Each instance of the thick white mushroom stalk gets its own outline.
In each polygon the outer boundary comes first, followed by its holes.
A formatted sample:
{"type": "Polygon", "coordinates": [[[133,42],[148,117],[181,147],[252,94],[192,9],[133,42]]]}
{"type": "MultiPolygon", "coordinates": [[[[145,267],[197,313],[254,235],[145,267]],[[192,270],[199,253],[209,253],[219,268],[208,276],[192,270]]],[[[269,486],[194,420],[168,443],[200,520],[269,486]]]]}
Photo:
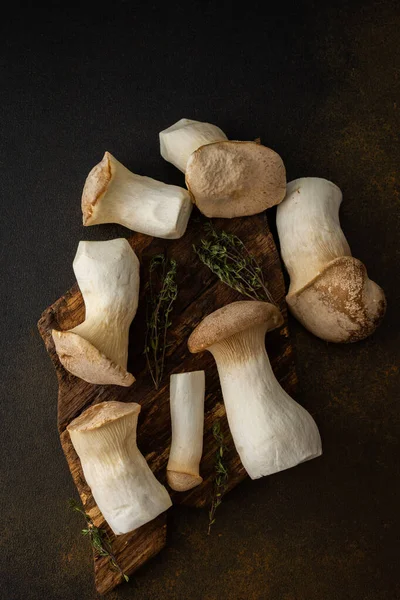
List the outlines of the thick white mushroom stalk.
{"type": "Polygon", "coordinates": [[[244,467],[251,478],[255,479],[290,468],[320,455],[322,451],[320,437],[317,426],[308,412],[291,398],[281,387],[272,370],[264,343],[266,328],[254,328],[226,339],[208,348],[216,360],[229,425],[236,448],[244,467]]]}
{"type": "Polygon", "coordinates": [[[136,430],[140,406],[135,403],[126,403],[111,401],[94,405],[69,424],[68,429],[72,443],[80,459],[84,475],[96,502],[106,521],[117,536],[134,530],[155,518],[170,507],[172,503],[167,490],[158,482],[136,444],[136,430]]]}
{"type": "Polygon", "coordinates": [[[322,453],[319,431],[311,415],[284,391],[273,373],[265,347],[265,332],[278,327],[283,321],[280,311],[273,305],[261,302],[235,302],[207,316],[190,336],[188,344],[191,352],[199,352],[207,349],[214,356],[217,366],[229,425],[236,448],[244,467],[251,478],[255,479],[290,468],[318,456],[322,453]]]}
{"type": "Polygon", "coordinates": [[[160,151],[163,158],[167,161],[171,163],[185,174],[188,160],[192,153],[202,146],[219,141],[224,141],[228,139],[223,131],[218,127],[214,125],[184,118],[159,133],[160,143],[160,151]]]}
{"type": "Polygon", "coordinates": [[[317,336],[327,341],[336,342],[352,342],[360,340],[371,334],[380,323],[385,313],[386,303],[384,292],[376,283],[369,279],[366,269],[362,262],[353,257],[339,222],[339,208],[342,201],[342,194],[339,188],[331,182],[321,178],[301,178],[288,183],[286,197],[277,209],[277,226],[283,260],[290,276],[290,285],[286,300],[291,311],[306,328],[317,336]]]}
{"type": "Polygon", "coordinates": [[[125,386],[133,384],[134,378],[127,370],[129,327],[137,311],[139,292],[139,261],[127,240],[123,238],[99,242],[80,241],[73,265],[74,272],[85,303],[85,321],[67,332],[53,331],[53,337],[59,358],[64,367],[75,375],[91,383],[103,384],[112,383],[125,386]]]}
{"type": "Polygon", "coordinates": [[[125,167],[107,151],[101,162],[92,169],[86,180],[82,196],[83,224],[87,226],[106,223],[118,223],[134,231],[165,239],[176,239],[181,237],[185,232],[192,208],[192,201],[188,191],[180,187],[163,183],[151,178],[134,174],[125,167]]]}
{"type": "Polygon", "coordinates": [[[343,256],[351,256],[351,251],[340,225],[339,218],[339,210],[342,200],[342,192],[335,184],[324,179],[316,178],[303,178],[290,182],[287,186],[286,198],[277,208],[277,225],[281,247],[282,257],[290,276],[290,283],[289,294],[295,292],[321,273],[327,263],[336,258],[343,256]]]}
{"type": "Polygon", "coordinates": [[[170,401],[172,436],[170,452],[167,468],[167,479],[171,488],[177,491],[184,491],[194,488],[202,482],[202,478],[199,473],[199,466],[202,454],[203,446],[204,412],[205,382],[205,375],[204,371],[191,372],[171,375],[170,382],[170,401]]]}

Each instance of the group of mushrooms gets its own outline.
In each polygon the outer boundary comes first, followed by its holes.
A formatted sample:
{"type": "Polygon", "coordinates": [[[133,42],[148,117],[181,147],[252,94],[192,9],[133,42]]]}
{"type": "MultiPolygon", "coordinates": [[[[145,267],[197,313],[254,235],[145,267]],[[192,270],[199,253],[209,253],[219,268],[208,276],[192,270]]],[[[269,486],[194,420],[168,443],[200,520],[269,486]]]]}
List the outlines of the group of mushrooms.
{"type": "MultiPolygon", "coordinates": [[[[160,133],[161,155],[185,174],[187,190],[132,173],[107,152],[87,176],[82,197],[83,224],[119,223],[135,231],[165,239],[175,239],[184,235],[194,203],[205,216],[228,218],[254,215],[277,204],[277,226],[283,260],[290,276],[290,286],[286,301],[293,315],[312,333],[329,342],[353,342],[369,336],[383,319],[386,303],[382,289],[369,279],[364,264],[353,257],[340,226],[338,214],[342,198],[340,188],[323,178],[301,178],[287,184],[284,164],[277,153],[255,141],[229,141],[221,129],[211,124],[182,119],[160,133]]],[[[239,301],[227,305],[204,318],[188,338],[188,349],[193,353],[209,350],[216,361],[229,425],[238,454],[249,476],[254,479],[292,467],[321,454],[321,439],[313,418],[283,390],[273,373],[265,348],[265,333],[283,324],[282,314],[274,304],[255,301],[239,301]]],[[[72,265],[85,303],[85,321],[69,331],[51,331],[61,364],[71,373],[92,384],[131,386],[136,379],[127,370],[129,327],[137,311],[139,292],[139,260],[126,239],[116,239],[102,242],[80,242],[72,265]]],[[[69,424],[68,429],[74,447],[80,459],[85,478],[104,517],[116,535],[129,532],[151,520],[172,505],[167,489],[157,480],[136,445],[136,431],[140,404],[109,401],[91,406],[69,424]]],[[[204,370],[171,375],[170,400],[172,438],[166,479],[173,490],[186,491],[202,483],[199,468],[203,445],[205,378],[204,370]]]]}

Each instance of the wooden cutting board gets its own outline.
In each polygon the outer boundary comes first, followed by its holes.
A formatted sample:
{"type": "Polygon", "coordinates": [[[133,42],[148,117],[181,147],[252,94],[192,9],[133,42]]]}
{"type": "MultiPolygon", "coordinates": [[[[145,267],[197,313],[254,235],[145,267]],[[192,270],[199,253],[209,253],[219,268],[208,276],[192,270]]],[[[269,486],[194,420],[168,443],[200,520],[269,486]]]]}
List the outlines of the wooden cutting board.
{"type": "MultiPolygon", "coordinates": [[[[184,238],[169,241],[157,239],[135,233],[129,240],[141,263],[141,291],[138,311],[130,330],[128,371],[134,374],[136,381],[130,388],[89,384],[67,372],[59,362],[51,335],[51,329],[68,330],[84,320],[85,307],[77,284],[45,311],[38,323],[38,328],[56,370],[59,385],[58,400],[58,428],[62,446],[85,510],[91,517],[97,527],[105,528],[110,536],[114,553],[123,571],[129,575],[162,549],[166,542],[166,513],[131,533],[115,537],[105,522],[84,479],[80,463],[65,427],[90,405],[109,400],[138,402],[142,406],[138,427],[138,446],[158,479],[165,484],[166,472],[171,436],[169,402],[169,374],[204,369],[206,374],[206,386],[204,447],[200,470],[204,480],[201,485],[185,493],[178,493],[169,489],[174,504],[204,507],[210,503],[213,487],[216,444],[212,434],[213,421],[220,419],[228,450],[225,457],[229,472],[228,492],[246,477],[229,432],[215,363],[210,353],[191,355],[187,348],[187,340],[194,327],[209,313],[233,301],[244,299],[241,295],[219,281],[199,260],[191,248],[204,236],[201,217],[195,216],[191,220],[184,238]],[[150,258],[164,250],[178,262],[178,297],[175,304],[169,336],[170,346],[167,352],[164,378],[157,393],[148,374],[143,352],[145,329],[145,310],[144,289],[150,258]]],[[[257,216],[231,220],[214,220],[216,228],[235,233],[244,241],[250,252],[256,256],[263,269],[268,286],[285,318],[284,327],[266,335],[266,345],[273,369],[280,383],[289,394],[293,394],[296,383],[293,353],[288,334],[284,284],[279,257],[264,213],[257,216]]],[[[120,576],[110,568],[107,558],[94,556],[96,587],[99,593],[106,593],[121,582],[120,576]]]]}

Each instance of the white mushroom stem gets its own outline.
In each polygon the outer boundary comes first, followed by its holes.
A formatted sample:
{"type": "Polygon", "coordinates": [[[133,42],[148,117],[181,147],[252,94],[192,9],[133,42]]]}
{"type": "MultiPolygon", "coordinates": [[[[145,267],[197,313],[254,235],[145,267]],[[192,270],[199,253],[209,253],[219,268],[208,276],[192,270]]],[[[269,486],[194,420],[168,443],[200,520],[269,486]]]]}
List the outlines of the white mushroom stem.
{"type": "Polygon", "coordinates": [[[202,454],[203,446],[204,412],[205,380],[204,371],[191,372],[171,375],[170,382],[170,401],[172,436],[170,452],[167,468],[167,479],[171,488],[177,491],[185,491],[197,486],[202,482],[202,478],[199,474],[199,466],[202,454]]]}
{"type": "Polygon", "coordinates": [[[223,141],[228,139],[222,130],[218,127],[211,124],[183,118],[168,128],[160,132],[159,136],[160,140],[160,149],[162,157],[167,161],[171,163],[185,174],[188,160],[192,153],[202,146],[219,141],[223,141]]]}
{"type": "Polygon", "coordinates": [[[111,401],[101,403],[90,408],[67,426],[74,447],[80,459],[84,475],[96,502],[106,521],[116,535],[127,533],[149,522],[172,505],[167,489],[158,482],[136,444],[136,430],[140,406],[135,403],[124,403],[111,401]]]}
{"type": "Polygon", "coordinates": [[[327,180],[319,178],[303,178],[290,182],[287,186],[286,199],[278,206],[277,215],[277,224],[283,260],[290,276],[290,283],[289,294],[294,293],[320,274],[328,262],[336,258],[344,256],[351,256],[351,251],[340,225],[339,218],[339,210],[342,200],[342,192],[336,185],[327,180]]]}
{"type": "Polygon", "coordinates": [[[127,241],[122,238],[105,242],[80,242],[73,265],[74,272],[85,303],[85,321],[69,331],[79,335],[87,340],[114,362],[126,369],[128,357],[128,345],[129,327],[137,311],[139,294],[139,262],[136,255],[127,241]]]}
{"type": "Polygon", "coordinates": [[[265,348],[264,340],[266,328],[258,326],[224,339],[208,348],[216,360],[229,425],[236,448],[242,463],[250,477],[254,479],[287,469],[318,456],[322,453],[320,436],[316,424],[308,412],[291,398],[281,387],[272,370],[265,348]]]}
{"type": "Polygon", "coordinates": [[[185,232],[192,208],[192,204],[189,192],[181,187],[166,184],[150,178],[134,174],[125,167],[107,151],[101,162],[92,169],[86,180],[82,196],[83,224],[88,226],[105,223],[118,223],[134,231],[160,238],[169,239],[176,239],[181,237],[185,232]]]}
{"type": "Polygon", "coordinates": [[[121,239],[99,242],[80,241],[73,264],[73,268],[85,303],[85,321],[67,332],[53,331],[53,337],[60,360],[67,370],[88,382],[100,384],[113,383],[121,385],[131,385],[135,379],[127,371],[129,327],[136,313],[139,295],[139,261],[127,240],[121,239]]]}

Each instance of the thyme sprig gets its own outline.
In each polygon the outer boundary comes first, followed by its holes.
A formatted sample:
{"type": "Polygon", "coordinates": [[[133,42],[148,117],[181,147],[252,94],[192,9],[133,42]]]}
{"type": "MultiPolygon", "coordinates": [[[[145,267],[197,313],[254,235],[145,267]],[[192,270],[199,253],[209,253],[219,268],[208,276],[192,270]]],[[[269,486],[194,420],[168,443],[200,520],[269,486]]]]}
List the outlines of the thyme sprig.
{"type": "Polygon", "coordinates": [[[208,535],[210,535],[212,525],[214,524],[216,519],[215,517],[216,511],[222,502],[222,497],[226,489],[229,475],[226,465],[224,463],[224,453],[226,449],[224,438],[220,425],[220,421],[216,421],[213,425],[212,433],[218,445],[215,457],[215,473],[213,494],[209,514],[208,535]]]}
{"type": "Polygon", "coordinates": [[[106,531],[95,526],[93,521],[89,515],[80,507],[74,499],[69,499],[69,505],[71,509],[81,514],[85,517],[87,525],[86,528],[82,529],[82,535],[88,537],[97,556],[108,557],[109,563],[112,569],[118,572],[125,581],[128,582],[129,578],[123,571],[119,565],[113,552],[110,539],[106,531]]]}
{"type": "Polygon", "coordinates": [[[146,287],[147,304],[146,311],[146,326],[145,347],[144,351],[149,371],[157,391],[163,376],[166,350],[168,346],[167,337],[168,330],[171,325],[170,315],[178,292],[176,277],[177,265],[176,261],[167,259],[166,254],[160,254],[152,257],[149,268],[149,277],[146,287]]]}
{"type": "Polygon", "coordinates": [[[202,262],[214,273],[218,276],[220,280],[248,298],[255,300],[267,301],[276,304],[266,284],[262,269],[256,258],[250,253],[241,239],[234,234],[215,229],[211,222],[207,222],[204,226],[206,233],[206,238],[201,240],[199,246],[193,245],[193,249],[202,262]]]}

